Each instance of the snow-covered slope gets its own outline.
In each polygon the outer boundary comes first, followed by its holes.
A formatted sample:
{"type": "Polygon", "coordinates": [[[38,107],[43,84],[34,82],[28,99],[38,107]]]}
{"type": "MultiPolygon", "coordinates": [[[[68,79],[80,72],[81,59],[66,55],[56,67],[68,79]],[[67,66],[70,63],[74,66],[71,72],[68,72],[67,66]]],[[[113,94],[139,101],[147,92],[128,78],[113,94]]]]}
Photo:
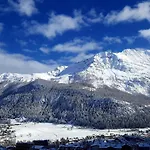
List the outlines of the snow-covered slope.
{"type": "MultiPolygon", "coordinates": [[[[114,135],[122,135],[127,134],[129,135],[134,134],[138,134],[138,130],[126,129],[110,129],[100,130],[96,129],[84,128],[76,126],[69,125],[63,124],[58,124],[58,125],[50,123],[35,123],[31,122],[27,123],[19,123],[17,122],[13,124],[12,128],[15,132],[16,140],[16,142],[20,141],[24,141],[43,140],[50,140],[52,141],[59,140],[62,138],[66,138],[73,139],[77,137],[80,138],[85,138],[86,136],[99,135],[103,135],[107,136],[114,135]]],[[[139,129],[139,131],[143,131],[143,133],[146,133],[147,130],[149,130],[149,128],[141,128],[143,129],[139,129]]]]}
{"type": "Polygon", "coordinates": [[[29,82],[33,81],[37,79],[50,80],[53,78],[56,78],[54,77],[68,67],[66,66],[59,66],[61,67],[57,67],[55,70],[48,72],[44,73],[40,73],[26,74],[10,73],[4,73],[0,75],[0,82],[8,81],[11,82],[29,82]]]}
{"type": "Polygon", "coordinates": [[[74,64],[67,67],[65,66],[59,67],[53,71],[45,73],[37,73],[29,75],[6,73],[0,75],[0,81],[9,81],[13,82],[16,81],[27,82],[32,81],[36,79],[41,79],[57,81],[59,83],[77,83],[75,82],[91,84],[96,88],[102,87],[102,86],[106,85],[112,88],[116,88],[123,91],[131,93],[138,93],[150,96],[150,50],[134,49],[127,49],[123,51],[118,53],[108,52],[103,52],[99,53],[92,57],[86,60],[74,64]]]}
{"type": "Polygon", "coordinates": [[[64,70],[60,73],[59,81],[62,81],[62,78],[66,78],[68,77],[69,82],[83,82],[92,84],[93,86],[97,88],[103,86],[101,85],[106,85],[110,87],[119,89],[120,90],[132,93],[141,93],[147,95],[149,95],[150,83],[150,51],[138,50],[133,50],[127,49],[122,52],[119,53],[105,52],[100,53],[89,59],[70,66],[64,70]]]}

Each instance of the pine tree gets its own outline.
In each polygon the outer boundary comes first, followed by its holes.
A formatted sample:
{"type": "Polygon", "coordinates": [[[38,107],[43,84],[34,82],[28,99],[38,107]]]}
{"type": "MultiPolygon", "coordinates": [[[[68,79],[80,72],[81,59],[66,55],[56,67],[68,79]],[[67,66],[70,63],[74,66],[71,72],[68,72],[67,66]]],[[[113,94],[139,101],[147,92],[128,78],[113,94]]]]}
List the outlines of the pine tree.
{"type": "Polygon", "coordinates": [[[11,125],[8,123],[6,124],[0,124],[0,144],[6,146],[11,146],[15,145],[16,141],[15,140],[15,134],[13,130],[12,129],[11,125]]]}

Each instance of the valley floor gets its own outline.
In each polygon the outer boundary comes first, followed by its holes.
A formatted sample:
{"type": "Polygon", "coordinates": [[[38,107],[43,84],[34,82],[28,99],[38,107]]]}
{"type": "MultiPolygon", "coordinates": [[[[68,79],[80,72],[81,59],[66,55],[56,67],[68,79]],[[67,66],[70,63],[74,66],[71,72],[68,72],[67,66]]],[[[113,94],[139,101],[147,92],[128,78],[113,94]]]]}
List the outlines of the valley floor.
{"type": "Polygon", "coordinates": [[[70,125],[60,124],[44,123],[36,123],[30,122],[28,123],[12,123],[12,129],[15,130],[16,140],[16,142],[20,141],[24,141],[43,140],[49,140],[54,141],[58,139],[64,138],[68,138],[67,137],[71,139],[78,137],[79,138],[83,138],[87,136],[98,135],[103,135],[107,136],[112,135],[120,135],[129,134],[127,135],[136,134],[143,134],[150,129],[146,128],[142,129],[114,129],[108,130],[110,129],[101,130],[84,128],[72,126],[70,125]]]}

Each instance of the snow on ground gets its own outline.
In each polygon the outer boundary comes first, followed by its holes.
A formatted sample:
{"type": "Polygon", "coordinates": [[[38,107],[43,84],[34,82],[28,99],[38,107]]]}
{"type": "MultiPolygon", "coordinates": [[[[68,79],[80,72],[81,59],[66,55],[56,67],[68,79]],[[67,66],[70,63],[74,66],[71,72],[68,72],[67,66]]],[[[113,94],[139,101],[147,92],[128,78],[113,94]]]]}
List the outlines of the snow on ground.
{"type": "Polygon", "coordinates": [[[12,129],[15,130],[16,137],[16,141],[26,141],[41,140],[45,140],[47,139],[52,141],[63,138],[67,138],[67,137],[72,139],[76,137],[80,138],[88,136],[97,135],[103,135],[107,136],[109,135],[116,134],[120,135],[137,133],[137,130],[125,129],[115,129],[111,130],[105,129],[106,130],[91,129],[71,126],[71,125],[58,124],[58,125],[50,123],[35,123],[31,122],[27,123],[22,123],[16,124],[15,121],[13,125],[12,123],[12,129]]]}

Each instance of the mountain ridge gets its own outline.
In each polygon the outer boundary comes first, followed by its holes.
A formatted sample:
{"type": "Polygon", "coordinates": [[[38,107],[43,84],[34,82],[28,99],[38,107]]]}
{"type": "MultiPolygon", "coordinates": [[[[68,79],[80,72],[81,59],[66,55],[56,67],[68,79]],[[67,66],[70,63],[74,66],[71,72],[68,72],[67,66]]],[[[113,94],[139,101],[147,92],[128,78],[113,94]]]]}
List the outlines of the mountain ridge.
{"type": "Polygon", "coordinates": [[[6,81],[13,82],[29,82],[33,81],[37,79],[42,79],[50,81],[55,81],[55,82],[67,84],[72,83],[84,83],[92,85],[95,89],[105,86],[105,85],[111,88],[115,88],[120,90],[126,92],[134,94],[143,94],[149,96],[150,96],[150,50],[134,49],[125,49],[124,51],[120,52],[117,53],[108,51],[99,53],[90,58],[77,63],[73,64],[69,66],[61,66],[52,71],[44,73],[23,74],[11,73],[4,73],[0,75],[0,82],[6,81]]]}

